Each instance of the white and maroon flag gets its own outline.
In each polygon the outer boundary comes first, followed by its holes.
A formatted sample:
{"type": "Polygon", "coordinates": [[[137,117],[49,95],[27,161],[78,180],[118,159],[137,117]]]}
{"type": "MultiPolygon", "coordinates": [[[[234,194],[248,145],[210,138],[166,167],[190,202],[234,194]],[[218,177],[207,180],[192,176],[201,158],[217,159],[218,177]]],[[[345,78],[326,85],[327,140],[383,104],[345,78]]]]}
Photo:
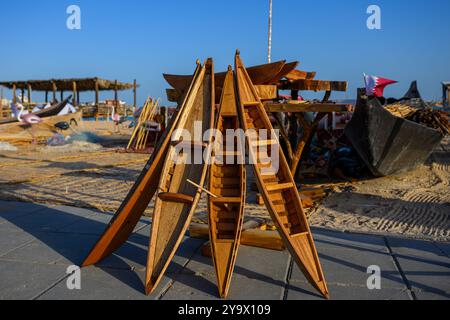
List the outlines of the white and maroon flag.
{"type": "Polygon", "coordinates": [[[365,83],[366,87],[366,94],[369,96],[373,95],[374,96],[378,97],[382,97],[384,92],[385,87],[391,84],[397,83],[397,81],[392,80],[380,77],[372,76],[364,74],[365,83]]]}

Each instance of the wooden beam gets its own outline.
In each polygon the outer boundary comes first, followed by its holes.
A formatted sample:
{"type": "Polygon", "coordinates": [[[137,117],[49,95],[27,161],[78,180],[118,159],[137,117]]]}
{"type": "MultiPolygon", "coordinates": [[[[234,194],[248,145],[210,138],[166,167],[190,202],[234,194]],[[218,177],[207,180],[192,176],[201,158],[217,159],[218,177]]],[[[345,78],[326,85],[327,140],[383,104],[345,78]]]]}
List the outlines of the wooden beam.
{"type": "Polygon", "coordinates": [[[77,89],[77,85],[76,81],[73,81],[72,85],[73,87],[73,99],[72,97],[73,106],[76,107],[78,103],[78,98],[77,93],[78,95],[77,89]]]}
{"type": "Polygon", "coordinates": [[[55,81],[52,81],[52,85],[53,97],[53,104],[56,100],[56,95],[57,87],[55,81]]]}
{"type": "Polygon", "coordinates": [[[97,77],[95,80],[95,103],[98,107],[99,101],[99,85],[97,77]]]}
{"type": "Polygon", "coordinates": [[[303,79],[307,79],[311,80],[315,78],[316,74],[316,72],[307,72],[298,70],[294,70],[289,73],[290,74],[285,75],[285,78],[291,81],[299,80],[303,79]]]}
{"type": "Polygon", "coordinates": [[[284,90],[295,90],[320,91],[347,91],[348,83],[345,81],[331,81],[313,80],[299,79],[301,80],[289,81],[282,81],[279,86],[279,89],[284,90]]]}
{"type": "Polygon", "coordinates": [[[13,97],[12,101],[13,99],[13,104],[17,104],[17,96],[16,89],[17,91],[16,86],[14,83],[13,88],[13,97]]]}
{"type": "Polygon", "coordinates": [[[31,111],[31,106],[32,100],[31,93],[32,91],[31,84],[28,83],[27,86],[27,90],[28,106],[28,110],[31,111]]]}
{"type": "Polygon", "coordinates": [[[134,79],[133,84],[133,91],[134,103],[133,101],[134,111],[135,111],[137,107],[137,81],[138,80],[134,79]]]}
{"type": "Polygon", "coordinates": [[[312,112],[348,112],[352,111],[352,105],[348,104],[321,103],[266,103],[264,105],[267,112],[289,112],[293,113],[312,112]]]}

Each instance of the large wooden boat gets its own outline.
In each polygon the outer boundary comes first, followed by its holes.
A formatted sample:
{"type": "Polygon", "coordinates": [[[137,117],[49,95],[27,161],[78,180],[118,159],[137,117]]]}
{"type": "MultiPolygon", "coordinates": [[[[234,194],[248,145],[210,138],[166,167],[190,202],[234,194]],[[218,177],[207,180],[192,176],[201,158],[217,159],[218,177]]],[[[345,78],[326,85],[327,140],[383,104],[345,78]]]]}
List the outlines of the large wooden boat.
{"type": "Polygon", "coordinates": [[[240,128],[235,91],[233,72],[230,66],[225,79],[216,126],[217,130],[221,132],[220,149],[215,155],[215,161],[210,165],[209,188],[210,193],[208,206],[211,248],[220,296],[225,299],[228,293],[240,242],[244,213],[246,186],[245,165],[242,147],[242,141],[233,135],[227,136],[227,130],[236,130],[240,128]],[[234,139],[228,142],[227,139],[234,139]]]}
{"type": "MultiPolygon", "coordinates": [[[[36,115],[40,117],[41,118],[49,117],[58,115],[64,108],[72,97],[73,96],[70,96],[61,102],[41,111],[33,113],[36,115]]],[[[18,120],[16,117],[12,117],[6,119],[0,120],[0,125],[1,125],[18,122],[18,120]]]]}
{"type": "Polygon", "coordinates": [[[187,106],[192,103],[192,93],[198,89],[201,80],[199,75],[205,72],[197,61],[197,67],[194,74],[192,82],[183,102],[172,117],[168,126],[143,170],[130,191],[106,229],[83,263],[83,266],[88,266],[96,263],[109,255],[121,246],[128,238],[133,231],[157,190],[167,151],[170,145],[171,135],[177,127],[180,118],[183,116],[187,106]]]}
{"type": "Polygon", "coordinates": [[[172,142],[167,154],[159,183],[153,216],[147,264],[146,281],[146,291],[149,295],[157,286],[174,255],[188,227],[200,198],[202,189],[190,183],[193,182],[202,187],[205,182],[208,166],[205,161],[196,161],[195,153],[200,153],[203,157],[203,152],[209,153],[211,137],[206,142],[202,141],[204,132],[213,128],[214,122],[214,76],[212,59],[208,59],[196,81],[194,89],[176,128],[183,129],[191,134],[191,138],[187,139],[180,130],[175,131],[172,137],[172,142]],[[194,136],[194,126],[201,124],[201,137],[194,136]],[[186,152],[187,148],[195,152],[186,152]]]}
{"type": "Polygon", "coordinates": [[[433,150],[440,143],[443,138],[442,134],[437,130],[425,126],[393,115],[383,107],[377,98],[371,98],[367,99],[363,97],[362,93],[359,93],[355,111],[351,120],[347,125],[345,129],[345,134],[369,169],[376,176],[386,176],[411,170],[426,161],[433,150]]]}
{"type": "Polygon", "coordinates": [[[241,122],[246,132],[250,160],[253,164],[254,171],[259,190],[263,197],[266,206],[281,236],[295,261],[308,280],[324,297],[329,298],[328,290],[314,242],[298,191],[279,143],[278,138],[273,131],[273,128],[248,74],[237,51],[235,63],[235,70],[237,93],[239,100],[239,113],[241,122]],[[266,137],[261,138],[264,129],[271,133],[266,137]],[[248,131],[253,130],[253,135],[248,131]]]}
{"type": "MultiPolygon", "coordinates": [[[[247,69],[252,81],[255,85],[260,85],[265,84],[274,78],[279,75],[286,63],[286,61],[279,61],[273,63],[255,66],[247,69]]],[[[163,76],[168,83],[175,89],[179,92],[184,92],[185,90],[192,81],[192,76],[188,75],[177,75],[163,74],[163,76]]],[[[227,72],[223,72],[215,74],[215,86],[218,88],[222,88],[224,83],[227,72]]]]}

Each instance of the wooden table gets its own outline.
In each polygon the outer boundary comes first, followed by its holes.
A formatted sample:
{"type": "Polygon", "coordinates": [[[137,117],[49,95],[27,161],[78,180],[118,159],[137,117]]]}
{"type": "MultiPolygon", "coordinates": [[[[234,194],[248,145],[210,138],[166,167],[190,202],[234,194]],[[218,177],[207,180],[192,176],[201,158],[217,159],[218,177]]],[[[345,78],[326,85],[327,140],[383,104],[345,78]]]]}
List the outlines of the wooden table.
{"type": "Polygon", "coordinates": [[[295,175],[304,151],[312,137],[316,132],[320,121],[328,115],[334,112],[338,112],[340,113],[352,111],[352,105],[348,104],[339,104],[323,102],[323,103],[310,102],[304,103],[291,102],[289,103],[266,103],[265,106],[266,111],[273,114],[280,129],[281,136],[285,143],[287,148],[287,156],[293,176],[295,175]],[[281,113],[293,113],[303,128],[304,132],[302,137],[298,143],[295,152],[293,149],[289,139],[289,135],[285,128],[279,115],[281,113]],[[309,112],[318,113],[311,124],[307,122],[303,114],[309,112]]]}

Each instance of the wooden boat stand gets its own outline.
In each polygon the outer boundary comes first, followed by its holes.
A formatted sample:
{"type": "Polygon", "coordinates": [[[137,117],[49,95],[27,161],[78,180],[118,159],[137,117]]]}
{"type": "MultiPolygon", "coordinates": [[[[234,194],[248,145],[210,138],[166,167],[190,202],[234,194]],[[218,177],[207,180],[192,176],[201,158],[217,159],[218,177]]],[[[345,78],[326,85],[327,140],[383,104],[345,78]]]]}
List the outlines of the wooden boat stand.
{"type": "MultiPolygon", "coordinates": [[[[99,240],[83,263],[83,267],[94,264],[116,251],[128,239],[153,196],[160,189],[157,195],[159,203],[170,203],[177,210],[181,207],[189,208],[189,215],[183,212],[187,219],[183,228],[166,227],[162,229],[160,219],[168,212],[158,212],[158,221],[153,217],[151,237],[147,267],[146,294],[153,292],[172,258],[190,221],[206,180],[203,175],[200,184],[190,181],[181,181],[184,190],[189,190],[186,184],[196,189],[195,197],[186,193],[172,193],[172,187],[163,192],[157,185],[160,177],[169,171],[166,156],[177,142],[170,142],[171,135],[176,127],[183,124],[185,110],[195,95],[195,89],[201,93],[199,81],[205,74],[205,70],[198,64],[193,79],[177,112],[172,118],[170,124],[136,183],[99,240]],[[171,251],[166,248],[155,248],[158,242],[167,242],[171,251]],[[164,234],[165,230],[169,230],[170,234],[164,234]]],[[[289,251],[309,282],[328,300],[329,295],[318,256],[297,189],[280,147],[281,167],[280,172],[265,176],[261,174],[265,165],[259,155],[261,143],[279,144],[277,137],[266,141],[252,140],[247,136],[250,155],[258,161],[253,166],[258,178],[258,185],[265,201],[266,206],[280,235],[281,241],[289,251]]],[[[212,254],[218,280],[219,294],[223,299],[227,296],[243,228],[243,210],[245,199],[245,166],[241,166],[243,171],[240,175],[242,181],[239,195],[228,194],[232,189],[215,189],[216,184],[212,183],[210,177],[209,200],[209,214],[215,210],[215,218],[210,220],[210,228],[209,235],[212,242],[212,254]],[[232,220],[236,222],[231,225],[232,220]]],[[[233,126],[239,126],[244,129],[271,127],[267,115],[249,76],[237,52],[235,71],[229,69],[228,74],[234,75],[232,90],[222,90],[235,95],[235,118],[233,126]]],[[[227,176],[224,170],[221,174],[216,167],[215,171],[209,170],[208,174],[219,173],[216,177],[223,177],[215,181],[236,180],[234,176],[227,176]]],[[[214,101],[214,89],[208,101],[214,101]]],[[[225,182],[217,184],[223,188],[225,182]]],[[[209,59],[206,64],[213,64],[209,59]]],[[[205,148],[203,144],[197,147],[205,148]]],[[[216,120],[215,125],[221,122],[216,120]]]]}

